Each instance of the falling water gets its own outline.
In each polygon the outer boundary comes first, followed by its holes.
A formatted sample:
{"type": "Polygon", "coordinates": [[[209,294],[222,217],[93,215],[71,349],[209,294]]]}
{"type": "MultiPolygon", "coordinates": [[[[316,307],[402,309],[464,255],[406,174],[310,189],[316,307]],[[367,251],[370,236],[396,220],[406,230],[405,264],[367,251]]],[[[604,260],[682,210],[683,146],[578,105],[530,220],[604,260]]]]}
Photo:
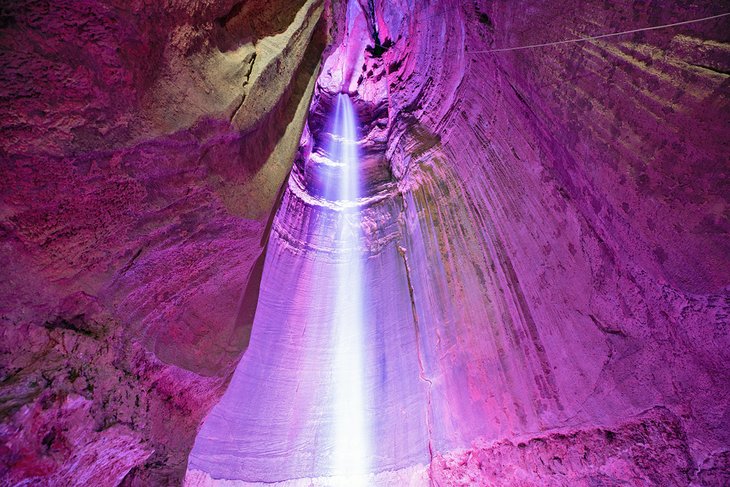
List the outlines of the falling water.
{"type": "Polygon", "coordinates": [[[338,94],[331,140],[327,150],[332,161],[339,170],[329,183],[328,191],[341,205],[337,231],[338,252],[337,279],[333,326],[335,353],[333,364],[333,389],[335,404],[333,470],[343,485],[364,484],[364,475],[368,472],[369,440],[365,417],[367,400],[365,392],[364,368],[364,318],[363,299],[364,287],[361,218],[360,210],[354,203],[360,194],[360,186],[356,120],[352,102],[346,94],[338,94]]]}
{"type": "MultiPolygon", "coordinates": [[[[394,240],[372,252],[369,236],[364,234],[362,162],[358,149],[360,136],[353,101],[345,94],[335,96],[327,130],[320,130],[308,168],[323,185],[316,188],[323,199],[301,200],[297,180],[291,180],[272,225],[261,282],[261,292],[249,344],[221,401],[213,408],[202,427],[189,458],[189,479],[225,479],[245,481],[243,485],[334,486],[340,487],[382,485],[383,476],[428,461],[428,432],[422,409],[426,401],[424,384],[419,375],[417,350],[407,277],[403,271],[402,257],[394,240]]],[[[403,485],[397,479],[386,485],[403,485]]]]}

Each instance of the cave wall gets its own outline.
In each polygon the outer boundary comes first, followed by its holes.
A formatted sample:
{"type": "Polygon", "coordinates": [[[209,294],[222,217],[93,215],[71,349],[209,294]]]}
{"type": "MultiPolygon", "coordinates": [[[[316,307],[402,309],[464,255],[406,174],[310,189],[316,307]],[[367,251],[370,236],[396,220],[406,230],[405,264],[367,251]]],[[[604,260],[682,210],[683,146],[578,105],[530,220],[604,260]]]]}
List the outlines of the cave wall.
{"type": "MultiPolygon", "coordinates": [[[[264,260],[288,263],[281,252],[261,256],[268,235],[289,235],[318,214],[285,198],[281,220],[267,223],[298,146],[308,109],[310,120],[325,117],[329,88],[346,78],[368,129],[365,157],[381,203],[368,208],[366,244],[383,263],[373,277],[389,312],[412,306],[392,333],[403,342],[410,375],[391,389],[405,387],[422,407],[412,415],[415,446],[404,449],[395,439],[379,465],[393,470],[431,461],[430,477],[440,485],[590,485],[621,482],[672,485],[721,485],[728,480],[728,274],[728,18],[593,41],[513,51],[479,52],[680,21],[723,13],[717,2],[476,2],[360,1],[375,8],[368,28],[377,30],[383,52],[369,51],[360,74],[324,69],[318,87],[314,86],[327,33],[334,47],[344,44],[344,2],[289,2],[18,2],[0,7],[1,240],[0,475],[9,486],[26,479],[111,485],[179,484],[200,422],[221,396],[249,338],[264,260]],[[318,20],[326,8],[330,26],[318,20]]],[[[303,194],[317,187],[300,163],[289,182],[303,194]]],[[[261,290],[264,304],[277,299],[278,287],[261,290]]],[[[330,48],[323,61],[350,56],[330,48]]],[[[380,431],[399,431],[386,422],[380,431]]]]}
{"type": "MultiPolygon", "coordinates": [[[[432,382],[432,439],[434,451],[454,462],[445,476],[433,465],[432,474],[446,485],[495,482],[502,486],[521,481],[557,485],[570,481],[565,470],[539,471],[540,454],[511,443],[554,429],[573,434],[591,425],[625,428],[637,418],[654,417],[656,407],[666,408],[680,427],[681,455],[691,458],[677,478],[672,458],[665,459],[665,480],[631,477],[630,469],[597,469],[571,481],[586,484],[598,479],[684,486],[708,464],[727,472],[728,372],[728,223],[727,200],[728,52],[726,19],[596,41],[503,52],[476,53],[497,48],[528,45],[722,14],[722,8],[708,1],[694,6],[601,2],[524,2],[440,3],[427,9],[416,3],[380,3],[381,32],[395,41],[384,57],[390,86],[390,161],[404,200],[403,232],[427,373],[432,382]],[[470,460],[502,452],[509,464],[470,460]]],[[[603,438],[586,432],[572,438],[574,449],[596,449],[603,438]]],[[[673,442],[657,434],[649,444],[647,457],[661,452],[673,442]]],[[[650,428],[650,418],[636,428],[650,428]]]]}
{"type": "MultiPolygon", "coordinates": [[[[367,448],[376,485],[421,485],[430,478],[436,485],[594,485],[598,484],[721,485],[728,471],[727,273],[727,52],[724,19],[624,37],[516,51],[480,52],[681,21],[720,13],[709,3],[695,7],[624,4],[554,2],[484,3],[375,2],[369,25],[348,24],[325,58],[288,188],[274,222],[261,298],[267,308],[256,316],[252,352],[240,363],[229,390],[204,425],[193,451],[187,486],[219,485],[215,479],[237,480],[236,485],[329,485],[331,441],[326,436],[336,425],[327,392],[327,334],[322,332],[332,281],[324,271],[336,256],[334,203],[325,197],[329,172],[312,153],[328,135],[328,116],[338,92],[351,93],[361,122],[361,171],[368,188],[362,206],[364,252],[375,319],[365,325],[365,349],[381,358],[367,363],[366,389],[375,405],[367,448]],[[353,47],[366,29],[369,48],[353,47]],[[292,301],[281,301],[281,289],[288,289],[292,301]]],[[[346,23],[344,2],[332,13],[340,27],[346,23]]]]}
{"type": "Polygon", "coordinates": [[[219,397],[248,340],[256,302],[267,222],[296,150],[326,34],[321,2],[262,2],[204,1],[140,2],[18,1],[0,5],[0,168],[1,190],[0,312],[2,319],[0,358],[0,484],[34,481],[47,485],[179,485],[199,422],[219,397]]]}

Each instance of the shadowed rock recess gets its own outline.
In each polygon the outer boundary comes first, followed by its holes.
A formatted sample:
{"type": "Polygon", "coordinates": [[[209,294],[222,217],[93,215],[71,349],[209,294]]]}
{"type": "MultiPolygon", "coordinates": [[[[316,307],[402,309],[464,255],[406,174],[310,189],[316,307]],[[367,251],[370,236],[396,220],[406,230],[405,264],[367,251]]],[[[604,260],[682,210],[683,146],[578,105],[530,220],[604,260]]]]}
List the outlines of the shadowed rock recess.
{"type": "Polygon", "coordinates": [[[54,0],[17,0],[0,4],[0,485],[85,486],[381,485],[386,486],[730,486],[730,17],[727,2],[368,0],[54,0]],[[339,479],[336,331],[338,268],[353,255],[362,255],[362,412],[368,438],[350,447],[364,456],[359,484],[339,479]],[[331,184],[344,174],[327,145],[338,138],[332,118],[344,95],[354,109],[360,192],[353,202],[332,197],[331,184]],[[542,44],[640,29],[630,33],[578,42],[542,44]]]}

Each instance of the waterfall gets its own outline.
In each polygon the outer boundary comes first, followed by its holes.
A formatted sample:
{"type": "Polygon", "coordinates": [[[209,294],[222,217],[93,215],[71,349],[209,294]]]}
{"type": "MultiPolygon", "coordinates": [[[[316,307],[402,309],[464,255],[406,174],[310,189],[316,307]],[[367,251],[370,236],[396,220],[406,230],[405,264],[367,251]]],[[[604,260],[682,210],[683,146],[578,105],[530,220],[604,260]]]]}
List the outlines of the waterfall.
{"type": "Polygon", "coordinates": [[[332,374],[334,399],[334,441],[333,470],[342,480],[342,485],[356,485],[368,471],[367,460],[370,454],[368,428],[366,422],[366,411],[364,339],[364,288],[361,216],[359,206],[352,204],[360,194],[360,171],[357,144],[357,133],[355,111],[348,95],[338,94],[331,139],[327,151],[333,163],[339,166],[339,171],[334,172],[326,190],[342,203],[341,215],[338,219],[338,261],[336,275],[336,296],[334,306],[333,332],[335,349],[332,374]]]}

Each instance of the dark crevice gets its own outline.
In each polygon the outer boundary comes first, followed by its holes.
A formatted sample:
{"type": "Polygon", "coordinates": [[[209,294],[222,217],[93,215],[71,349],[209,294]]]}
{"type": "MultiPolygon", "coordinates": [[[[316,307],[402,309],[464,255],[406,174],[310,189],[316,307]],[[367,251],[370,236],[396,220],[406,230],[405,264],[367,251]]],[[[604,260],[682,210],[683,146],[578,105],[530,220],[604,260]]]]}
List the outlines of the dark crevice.
{"type": "Polygon", "coordinates": [[[94,338],[99,338],[98,334],[91,330],[87,329],[83,314],[81,315],[77,315],[67,319],[65,318],[59,317],[54,320],[45,322],[43,326],[49,330],[53,330],[58,329],[71,331],[86,336],[94,338]]]}
{"type": "Polygon", "coordinates": [[[690,66],[706,71],[709,71],[713,73],[725,76],[730,76],[730,71],[702,64],[693,63],[689,63],[690,66]]]}
{"type": "Polygon", "coordinates": [[[419,370],[419,379],[426,383],[427,405],[426,417],[428,436],[429,468],[433,465],[434,454],[433,437],[433,418],[432,397],[433,381],[427,377],[421,351],[421,332],[415,300],[415,294],[411,279],[411,273],[407,258],[406,249],[398,245],[397,249],[402,258],[407,281],[413,319],[415,332],[417,357],[419,370]]]}
{"type": "Polygon", "coordinates": [[[491,29],[493,29],[493,24],[489,16],[485,13],[479,12],[478,15],[479,13],[478,19],[480,23],[486,26],[491,29]]]}
{"type": "Polygon", "coordinates": [[[589,313],[589,317],[599,330],[605,333],[609,334],[623,337],[627,337],[627,334],[623,331],[619,329],[611,328],[602,323],[593,315],[589,313]]]}
{"type": "Polygon", "coordinates": [[[126,274],[131,268],[137,260],[141,255],[144,249],[144,247],[140,247],[133,255],[129,261],[120,272],[120,274],[126,274]]]}
{"type": "Polygon", "coordinates": [[[374,58],[379,58],[389,49],[393,46],[393,42],[391,39],[387,39],[382,43],[377,39],[375,39],[375,46],[366,46],[366,51],[374,58]]]}
{"type": "MultiPolygon", "coordinates": [[[[242,84],[242,90],[246,90],[245,89],[248,84],[255,62],[257,55],[256,51],[250,54],[243,62],[248,64],[248,68],[247,71],[244,75],[244,80],[242,84]]],[[[240,102],[236,108],[232,113],[229,120],[232,123],[242,107],[246,99],[246,92],[244,91],[242,93],[240,102]]]]}

